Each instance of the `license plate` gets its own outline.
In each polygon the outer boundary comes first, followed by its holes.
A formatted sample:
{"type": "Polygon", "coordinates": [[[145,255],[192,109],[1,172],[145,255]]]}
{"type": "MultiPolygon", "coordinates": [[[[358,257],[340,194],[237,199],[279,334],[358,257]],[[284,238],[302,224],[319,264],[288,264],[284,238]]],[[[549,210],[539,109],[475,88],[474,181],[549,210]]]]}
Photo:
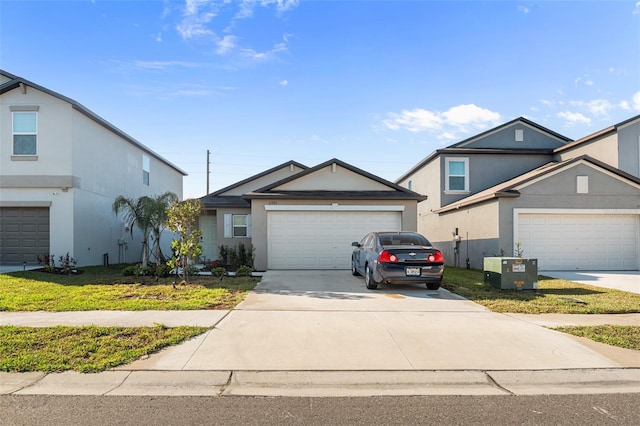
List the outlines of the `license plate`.
{"type": "Polygon", "coordinates": [[[417,267],[416,268],[406,267],[405,270],[406,276],[420,276],[421,274],[421,268],[417,267]]]}

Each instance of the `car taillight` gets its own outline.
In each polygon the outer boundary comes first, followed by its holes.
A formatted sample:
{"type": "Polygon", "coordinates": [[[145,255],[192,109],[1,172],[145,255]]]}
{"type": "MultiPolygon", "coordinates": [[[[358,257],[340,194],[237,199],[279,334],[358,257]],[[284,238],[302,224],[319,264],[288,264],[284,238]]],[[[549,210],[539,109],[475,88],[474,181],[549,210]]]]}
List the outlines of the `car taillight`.
{"type": "Polygon", "coordinates": [[[436,253],[430,254],[427,258],[427,260],[432,263],[444,263],[444,258],[443,254],[439,251],[434,252],[436,253]]]}
{"type": "Polygon", "coordinates": [[[396,255],[391,253],[386,250],[385,250],[380,253],[378,260],[379,262],[388,263],[396,263],[398,262],[398,258],[396,255]]]}

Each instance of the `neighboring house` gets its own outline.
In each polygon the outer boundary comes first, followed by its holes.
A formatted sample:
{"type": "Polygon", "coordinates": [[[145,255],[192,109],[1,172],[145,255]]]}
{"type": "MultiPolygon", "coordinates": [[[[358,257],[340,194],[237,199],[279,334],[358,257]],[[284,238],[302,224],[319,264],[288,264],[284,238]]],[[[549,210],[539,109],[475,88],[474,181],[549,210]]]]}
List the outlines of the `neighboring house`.
{"type": "Polygon", "coordinates": [[[216,260],[220,245],[235,247],[240,243],[255,248],[255,269],[350,269],[351,242],[358,241],[367,233],[374,230],[416,230],[418,202],[424,200],[423,196],[336,159],[333,159],[311,168],[292,161],[283,164],[201,198],[205,213],[200,218],[200,228],[203,232],[204,257],[216,260]]]}
{"type": "Polygon", "coordinates": [[[513,255],[539,259],[539,270],[639,270],[640,259],[640,115],[576,141],[571,140],[521,117],[446,148],[437,150],[398,179],[395,182],[430,197],[418,205],[418,229],[443,251],[448,264],[483,268],[483,256],[513,255]]]}
{"type": "MultiPolygon", "coordinates": [[[[134,199],[145,195],[155,196],[170,190],[182,199],[182,180],[186,173],[75,101],[24,79],[0,70],[0,264],[37,264],[38,254],[51,254],[57,257],[68,254],[77,260],[79,266],[102,264],[108,255],[111,263],[140,261],[141,255],[141,238],[136,229],[132,239],[121,218],[116,217],[112,210],[114,199],[119,195],[134,199]]],[[[165,253],[170,254],[170,245],[164,244],[165,253]]]]}

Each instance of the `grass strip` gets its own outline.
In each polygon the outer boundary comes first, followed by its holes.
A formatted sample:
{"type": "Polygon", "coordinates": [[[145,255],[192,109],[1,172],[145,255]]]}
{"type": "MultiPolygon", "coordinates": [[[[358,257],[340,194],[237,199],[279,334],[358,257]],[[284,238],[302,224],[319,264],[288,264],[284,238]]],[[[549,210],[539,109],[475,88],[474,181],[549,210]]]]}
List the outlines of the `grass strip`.
{"type": "Polygon", "coordinates": [[[553,328],[556,330],[576,336],[587,338],[598,342],[618,347],[640,351],[640,326],[599,325],[595,326],[566,326],[553,328]]]}
{"type": "Polygon", "coordinates": [[[0,327],[0,371],[11,372],[26,372],[30,371],[57,372],[72,370],[84,373],[93,373],[102,371],[131,362],[143,356],[156,352],[165,347],[177,344],[207,331],[207,327],[184,326],[172,328],[159,325],[152,327],[107,327],[93,326],[75,327],[61,326],[37,328],[8,326],[0,327]]]}

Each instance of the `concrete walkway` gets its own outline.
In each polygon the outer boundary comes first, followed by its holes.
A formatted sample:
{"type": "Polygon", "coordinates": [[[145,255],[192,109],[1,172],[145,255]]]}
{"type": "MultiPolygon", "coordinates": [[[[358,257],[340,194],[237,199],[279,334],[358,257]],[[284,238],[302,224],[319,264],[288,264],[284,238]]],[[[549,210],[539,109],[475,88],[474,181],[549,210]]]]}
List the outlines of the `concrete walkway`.
{"type": "Polygon", "coordinates": [[[640,315],[564,316],[497,314],[445,290],[431,291],[415,286],[382,287],[377,291],[367,291],[361,278],[351,276],[348,271],[324,271],[290,272],[270,271],[254,291],[234,311],[192,311],[21,313],[0,312],[0,324],[39,326],[58,324],[74,325],[89,324],[134,326],[160,323],[170,326],[185,324],[211,326],[215,328],[181,345],[168,348],[148,357],[100,374],[81,374],[73,372],[54,374],[31,373],[19,374],[0,373],[0,393],[27,394],[155,395],[284,395],[307,396],[424,395],[452,394],[459,395],[598,393],[640,392],[640,351],[630,351],[571,337],[546,327],[566,324],[597,323],[640,325],[640,315]]]}

